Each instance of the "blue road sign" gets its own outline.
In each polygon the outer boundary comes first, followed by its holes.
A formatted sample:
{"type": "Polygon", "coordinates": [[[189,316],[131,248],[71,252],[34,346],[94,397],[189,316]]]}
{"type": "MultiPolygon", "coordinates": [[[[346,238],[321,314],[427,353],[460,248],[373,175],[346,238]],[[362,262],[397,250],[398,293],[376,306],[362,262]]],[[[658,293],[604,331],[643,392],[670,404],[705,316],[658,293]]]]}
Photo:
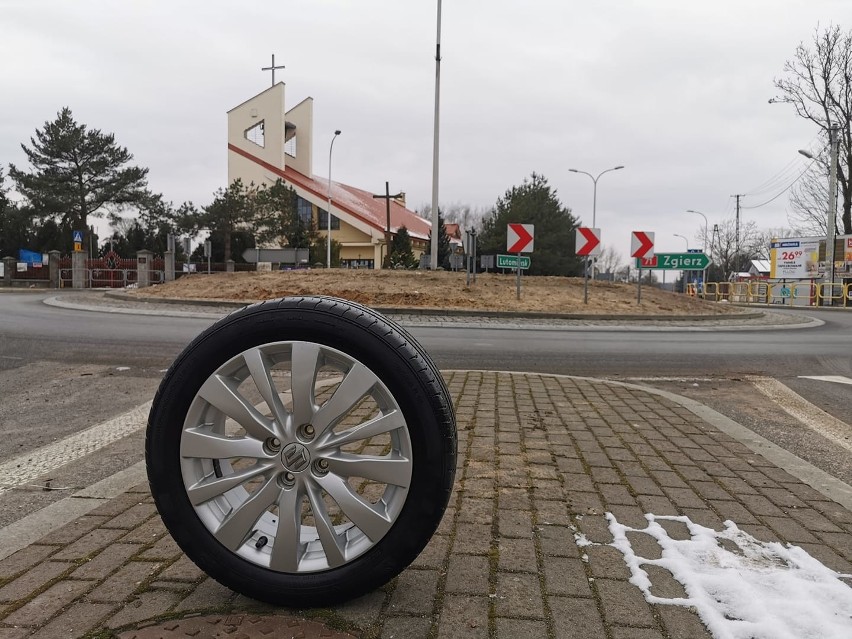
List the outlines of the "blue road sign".
{"type": "Polygon", "coordinates": [[[73,242],[77,243],[81,243],[83,240],[83,231],[75,230],[73,232],[73,242]]]}

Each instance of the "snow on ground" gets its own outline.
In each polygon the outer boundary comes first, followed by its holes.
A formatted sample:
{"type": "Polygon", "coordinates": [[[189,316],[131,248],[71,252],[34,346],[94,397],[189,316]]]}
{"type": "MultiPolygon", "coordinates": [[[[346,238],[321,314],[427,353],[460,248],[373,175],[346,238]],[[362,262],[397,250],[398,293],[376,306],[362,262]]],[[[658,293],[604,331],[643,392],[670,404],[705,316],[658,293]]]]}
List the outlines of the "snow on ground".
{"type": "MultiPolygon", "coordinates": [[[[611,545],[621,552],[632,575],[630,582],[641,589],[648,603],[694,607],[704,623],[716,639],[849,639],[852,635],[852,588],[841,579],[852,579],[852,575],[840,574],[828,568],[799,547],[772,542],[761,542],[728,521],[721,532],[693,523],[688,517],[645,515],[649,525],[641,530],[620,524],[614,515],[606,513],[614,541],[611,545]],[[666,569],[683,585],[687,597],[667,598],[650,594],[654,585],[642,566],[656,566],[666,569]],[[662,551],[661,559],[647,559],[636,554],[627,536],[630,532],[647,534],[657,541],[662,551]],[[689,529],[690,539],[680,540],[671,538],[660,521],[682,522],[689,529]]],[[[593,545],[584,538],[577,538],[580,546],[593,545]]]]}

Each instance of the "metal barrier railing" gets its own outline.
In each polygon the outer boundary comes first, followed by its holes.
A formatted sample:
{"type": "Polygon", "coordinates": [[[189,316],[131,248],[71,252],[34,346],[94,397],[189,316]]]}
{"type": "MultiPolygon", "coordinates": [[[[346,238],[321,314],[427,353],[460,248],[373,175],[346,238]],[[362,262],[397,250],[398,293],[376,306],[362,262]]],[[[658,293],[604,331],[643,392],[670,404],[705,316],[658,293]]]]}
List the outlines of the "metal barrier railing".
{"type": "Polygon", "coordinates": [[[687,283],[685,289],[685,295],[716,302],[724,300],[734,303],[771,305],[786,304],[800,306],[813,306],[824,305],[852,307],[852,283],[831,283],[807,281],[789,282],[768,282],[763,279],[739,282],[721,282],[687,283]],[[825,304],[829,299],[831,304],[825,304]]]}

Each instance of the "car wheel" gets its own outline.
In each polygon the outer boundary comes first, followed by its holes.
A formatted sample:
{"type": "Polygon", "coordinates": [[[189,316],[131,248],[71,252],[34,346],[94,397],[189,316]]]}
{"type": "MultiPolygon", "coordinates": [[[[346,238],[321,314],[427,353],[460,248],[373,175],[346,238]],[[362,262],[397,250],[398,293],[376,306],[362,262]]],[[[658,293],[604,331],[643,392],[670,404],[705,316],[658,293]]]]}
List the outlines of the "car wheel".
{"type": "Polygon", "coordinates": [[[150,413],[145,445],[150,489],[165,525],[186,555],[208,574],[234,591],[259,600],[287,606],[322,606],[359,596],[387,582],[413,561],[435,532],[448,502],[454,480],[456,452],[455,417],[447,388],[430,357],[405,330],[371,309],[336,298],[299,296],[248,306],[220,320],[194,340],[177,359],[162,380],[150,413]]]}

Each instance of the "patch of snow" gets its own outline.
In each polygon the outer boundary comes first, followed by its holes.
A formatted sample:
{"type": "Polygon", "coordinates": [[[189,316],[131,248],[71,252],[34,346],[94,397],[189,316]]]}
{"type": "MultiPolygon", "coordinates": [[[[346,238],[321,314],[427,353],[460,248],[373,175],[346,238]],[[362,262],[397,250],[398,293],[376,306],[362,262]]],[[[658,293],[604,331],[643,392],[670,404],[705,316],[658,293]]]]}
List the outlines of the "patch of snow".
{"type": "Polygon", "coordinates": [[[574,535],[576,545],[581,548],[586,546],[593,545],[586,537],[583,533],[575,532],[574,535]]]}
{"type": "MultiPolygon", "coordinates": [[[[645,515],[649,525],[643,529],[632,528],[619,523],[613,514],[606,514],[614,541],[611,545],[621,552],[631,573],[630,582],[639,587],[648,603],[694,607],[715,639],[847,639],[852,636],[852,589],[840,579],[852,576],[834,572],[799,547],[772,542],[762,542],[741,530],[732,521],[726,521],[724,530],[719,532],[692,522],[688,517],[645,515]],[[651,594],[652,582],[642,565],[664,567],[684,588],[687,597],[665,598],[651,594]],[[628,532],[644,533],[654,538],[663,551],[660,559],[647,559],[636,554],[627,536],[628,532]],[[690,532],[690,540],[677,540],[670,537],[659,521],[672,521],[684,523],[690,532]]],[[[574,535],[579,547],[591,544],[581,535],[574,535]]]]}

